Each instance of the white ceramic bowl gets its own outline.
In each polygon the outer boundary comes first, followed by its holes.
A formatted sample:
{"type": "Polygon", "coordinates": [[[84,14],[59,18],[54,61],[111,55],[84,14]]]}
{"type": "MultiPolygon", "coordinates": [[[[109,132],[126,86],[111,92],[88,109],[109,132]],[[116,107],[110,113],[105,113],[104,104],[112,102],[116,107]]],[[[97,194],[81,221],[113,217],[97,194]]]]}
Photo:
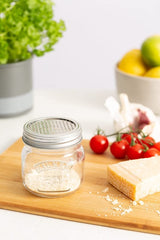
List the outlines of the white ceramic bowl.
{"type": "Polygon", "coordinates": [[[154,113],[159,114],[160,114],[160,78],[153,78],[138,76],[128,74],[120,70],[119,70],[116,65],[115,72],[116,78],[116,82],[118,94],[122,93],[126,93],[128,96],[130,101],[133,102],[140,103],[152,109],[154,113]]]}

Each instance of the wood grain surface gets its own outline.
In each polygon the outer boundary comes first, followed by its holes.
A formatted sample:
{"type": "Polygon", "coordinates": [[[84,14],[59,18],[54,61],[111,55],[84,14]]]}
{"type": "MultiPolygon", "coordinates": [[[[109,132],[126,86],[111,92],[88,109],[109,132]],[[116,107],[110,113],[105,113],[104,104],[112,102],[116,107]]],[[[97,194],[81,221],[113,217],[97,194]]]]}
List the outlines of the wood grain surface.
{"type": "Polygon", "coordinates": [[[103,155],[95,155],[90,151],[88,141],[84,139],[83,144],[86,156],[85,161],[85,175],[83,183],[78,191],[72,194],[61,198],[48,199],[35,196],[28,192],[22,185],[21,172],[21,151],[23,147],[22,139],[20,139],[16,142],[0,156],[0,208],[40,215],[57,218],[99,225],[132,230],[160,234],[160,214],[156,211],[160,209],[160,193],[149,196],[143,199],[144,205],[142,205],[138,202],[134,206],[132,201],[113,187],[107,183],[107,164],[111,164],[119,161],[112,158],[108,152],[103,155]],[[105,192],[106,187],[108,187],[108,192],[105,192]],[[131,209],[128,213],[126,210],[131,209]]]}

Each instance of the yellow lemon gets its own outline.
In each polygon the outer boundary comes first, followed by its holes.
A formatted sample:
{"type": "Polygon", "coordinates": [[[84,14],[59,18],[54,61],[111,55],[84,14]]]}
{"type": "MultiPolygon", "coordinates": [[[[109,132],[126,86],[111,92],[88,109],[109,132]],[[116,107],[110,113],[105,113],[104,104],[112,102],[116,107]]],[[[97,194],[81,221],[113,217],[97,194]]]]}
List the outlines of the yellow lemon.
{"type": "Polygon", "coordinates": [[[160,67],[155,67],[153,68],[152,68],[145,73],[144,76],[154,78],[160,78],[160,67]]]}
{"type": "Polygon", "coordinates": [[[135,75],[140,76],[144,75],[145,73],[148,69],[146,65],[145,64],[142,59],[141,52],[139,49],[134,49],[125,54],[121,60],[118,64],[118,68],[122,71],[126,72],[127,73],[135,75]]]}
{"type": "Polygon", "coordinates": [[[141,49],[142,57],[144,61],[147,65],[151,67],[155,67],[160,66],[160,35],[155,35],[157,36],[152,36],[146,39],[143,43],[141,49]]]}

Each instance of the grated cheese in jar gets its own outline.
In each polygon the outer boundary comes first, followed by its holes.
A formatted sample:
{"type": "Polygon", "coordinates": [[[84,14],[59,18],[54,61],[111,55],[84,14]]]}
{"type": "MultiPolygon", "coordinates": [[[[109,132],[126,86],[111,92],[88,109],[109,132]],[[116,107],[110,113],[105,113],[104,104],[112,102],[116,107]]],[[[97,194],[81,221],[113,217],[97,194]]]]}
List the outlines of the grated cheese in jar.
{"type": "Polygon", "coordinates": [[[49,192],[52,194],[54,193],[52,192],[71,192],[75,190],[79,187],[81,180],[79,176],[75,170],[73,169],[69,170],[71,171],[65,170],[64,169],[63,173],[58,169],[52,169],[48,170],[42,171],[38,173],[36,170],[31,170],[33,171],[25,175],[25,185],[28,189],[29,190],[34,192],[38,194],[39,193],[47,194],[48,196],[49,192]]]}

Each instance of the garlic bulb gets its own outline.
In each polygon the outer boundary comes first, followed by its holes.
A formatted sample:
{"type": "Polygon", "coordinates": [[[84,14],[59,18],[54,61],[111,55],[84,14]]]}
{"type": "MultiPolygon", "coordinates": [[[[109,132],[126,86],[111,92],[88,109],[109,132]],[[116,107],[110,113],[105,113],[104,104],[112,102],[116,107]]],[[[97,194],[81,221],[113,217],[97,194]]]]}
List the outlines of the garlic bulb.
{"type": "Polygon", "coordinates": [[[114,121],[115,130],[118,131],[122,129],[125,131],[129,130],[128,126],[129,127],[133,128],[133,130],[142,129],[145,134],[148,135],[148,134],[155,138],[155,140],[156,140],[160,139],[160,125],[156,117],[152,111],[152,110],[140,104],[134,103],[130,103],[130,102],[127,95],[125,94],[120,94],[120,105],[117,100],[111,96],[111,97],[107,98],[105,102],[105,106],[110,113],[114,121]]]}

